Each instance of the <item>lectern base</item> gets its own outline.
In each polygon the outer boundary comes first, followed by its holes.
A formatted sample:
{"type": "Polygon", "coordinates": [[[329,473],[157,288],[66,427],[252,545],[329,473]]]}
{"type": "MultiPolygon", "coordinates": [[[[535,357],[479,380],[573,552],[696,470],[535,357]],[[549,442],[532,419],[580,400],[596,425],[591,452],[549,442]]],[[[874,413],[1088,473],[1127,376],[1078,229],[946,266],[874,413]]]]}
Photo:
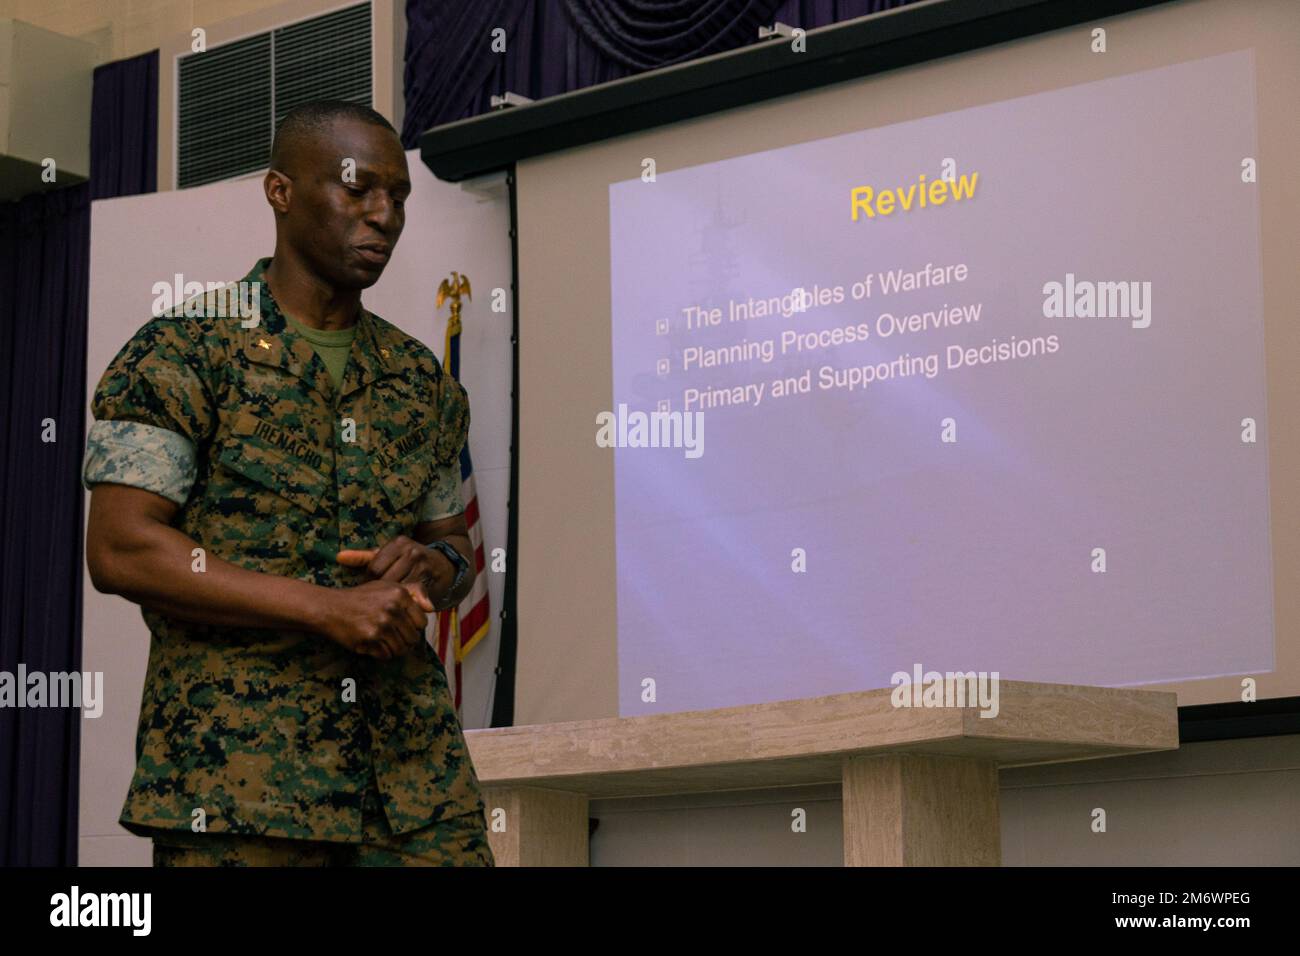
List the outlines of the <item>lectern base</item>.
{"type": "Polygon", "coordinates": [[[891,753],[844,758],[842,783],[843,801],[844,861],[846,866],[1000,866],[1000,842],[998,772],[994,761],[948,756],[891,753]]]}

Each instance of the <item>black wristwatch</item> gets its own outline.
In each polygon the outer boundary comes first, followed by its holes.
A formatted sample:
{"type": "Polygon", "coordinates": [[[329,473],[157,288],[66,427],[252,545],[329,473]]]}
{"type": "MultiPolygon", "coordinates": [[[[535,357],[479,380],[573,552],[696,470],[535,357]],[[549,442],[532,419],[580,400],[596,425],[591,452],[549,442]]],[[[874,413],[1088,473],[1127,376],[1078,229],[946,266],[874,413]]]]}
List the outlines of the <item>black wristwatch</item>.
{"type": "MultiPolygon", "coordinates": [[[[469,570],[469,565],[464,556],[444,539],[439,539],[427,545],[429,549],[438,551],[446,556],[454,564],[456,571],[455,577],[449,589],[448,594],[454,592],[464,579],[469,570]]],[[[435,610],[448,610],[451,606],[441,607],[435,602],[435,610]]]]}

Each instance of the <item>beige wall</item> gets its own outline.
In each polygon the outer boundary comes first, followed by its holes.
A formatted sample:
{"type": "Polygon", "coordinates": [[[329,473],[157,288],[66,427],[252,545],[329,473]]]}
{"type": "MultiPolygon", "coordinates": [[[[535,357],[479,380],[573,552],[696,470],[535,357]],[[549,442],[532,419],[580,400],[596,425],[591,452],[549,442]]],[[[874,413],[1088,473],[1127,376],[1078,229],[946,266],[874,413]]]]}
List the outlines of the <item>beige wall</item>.
{"type": "Polygon", "coordinates": [[[37,191],[60,189],[85,180],[89,175],[89,155],[91,92],[95,47],[91,42],[10,19],[0,18],[0,201],[11,201],[37,191]],[[43,164],[48,159],[54,161],[54,181],[45,182],[43,164]],[[50,116],[59,117],[56,123],[49,122],[50,116]]]}
{"type": "MultiPolygon", "coordinates": [[[[192,29],[204,28],[208,48],[355,4],[356,0],[93,0],[0,0],[0,20],[9,17],[53,32],[94,42],[97,49],[96,65],[159,50],[159,123],[158,190],[175,189],[175,58],[191,51],[192,29]]],[[[374,86],[372,106],[399,128],[404,114],[402,66],[406,29],[403,0],[372,0],[374,86]]],[[[52,114],[48,122],[69,125],[67,132],[89,140],[84,116],[52,114]]]]}

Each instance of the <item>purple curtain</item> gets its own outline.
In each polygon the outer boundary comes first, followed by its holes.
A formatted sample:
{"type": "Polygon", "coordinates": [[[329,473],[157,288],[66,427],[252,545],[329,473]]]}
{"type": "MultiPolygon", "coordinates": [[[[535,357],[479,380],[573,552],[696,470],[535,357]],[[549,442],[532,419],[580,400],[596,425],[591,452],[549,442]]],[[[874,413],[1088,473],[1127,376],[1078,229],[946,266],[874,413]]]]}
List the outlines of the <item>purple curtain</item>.
{"type": "MultiPolygon", "coordinates": [[[[83,563],[83,491],[80,481],[87,399],[86,361],[91,199],[151,191],[156,185],[157,51],[144,56],[99,67],[93,77],[90,182],[0,204],[0,400],[6,413],[0,420],[0,669],[15,675],[21,662],[27,671],[68,672],[80,670],[83,563]],[[53,420],[56,441],[42,441],[45,420],[53,420]]],[[[0,865],[74,866],[77,859],[80,709],[0,707],[0,865]]]]}
{"type": "Polygon", "coordinates": [[[492,95],[509,91],[538,99],[755,43],[758,27],[779,21],[807,30],[905,5],[913,0],[482,0],[476,4],[447,3],[436,0],[407,0],[407,34],[404,76],[406,111],[401,133],[405,148],[414,148],[421,133],[434,126],[487,112],[492,95]],[[504,31],[506,51],[493,51],[493,34],[498,28],[504,31]]]}

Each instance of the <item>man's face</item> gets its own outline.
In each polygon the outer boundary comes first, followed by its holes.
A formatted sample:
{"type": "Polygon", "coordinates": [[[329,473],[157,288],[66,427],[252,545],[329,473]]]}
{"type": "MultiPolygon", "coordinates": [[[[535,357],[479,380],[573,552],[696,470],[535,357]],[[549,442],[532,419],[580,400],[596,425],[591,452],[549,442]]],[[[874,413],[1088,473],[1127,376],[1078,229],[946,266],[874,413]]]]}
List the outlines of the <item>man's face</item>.
{"type": "Polygon", "coordinates": [[[385,128],[357,120],[342,118],[335,121],[329,134],[318,137],[314,148],[299,150],[285,222],[289,244],[312,266],[317,275],[337,289],[366,289],[378,281],[404,227],[404,203],[411,189],[406,159],[398,138],[385,128]]]}

